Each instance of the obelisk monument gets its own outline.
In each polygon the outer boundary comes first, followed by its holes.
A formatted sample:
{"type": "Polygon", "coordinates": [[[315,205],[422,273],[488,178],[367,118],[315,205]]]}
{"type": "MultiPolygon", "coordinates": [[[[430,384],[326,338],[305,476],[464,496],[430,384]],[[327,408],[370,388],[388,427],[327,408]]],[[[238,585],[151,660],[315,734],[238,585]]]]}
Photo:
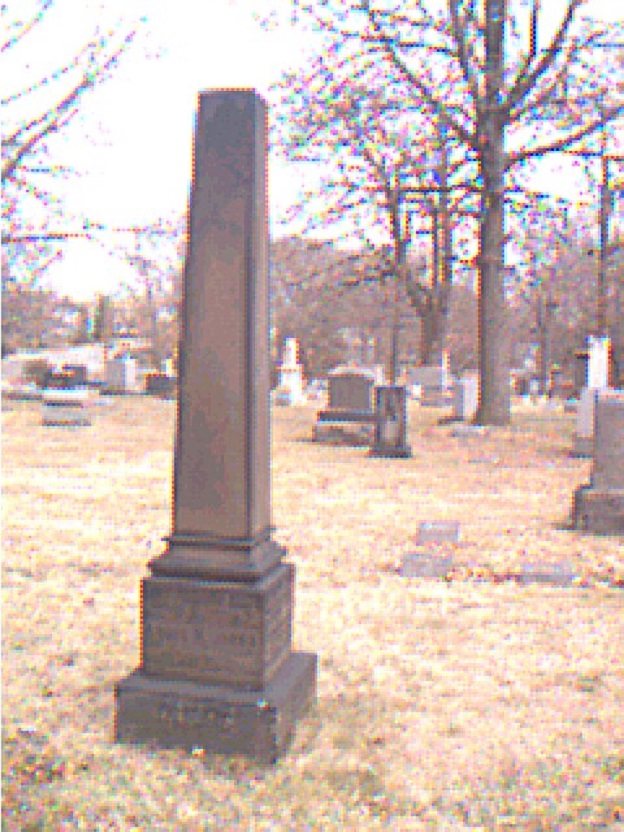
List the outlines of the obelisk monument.
{"type": "Polygon", "coordinates": [[[299,717],[316,696],[316,656],[291,650],[294,567],[281,561],[285,551],[272,540],[270,483],[269,330],[267,191],[267,116],[265,103],[253,90],[222,90],[200,93],[197,113],[180,347],[179,394],[174,474],[172,531],[164,552],[149,564],[151,575],[141,582],[141,661],[138,668],[116,686],[116,739],[248,755],[264,761],[274,761],[287,746],[299,717]]]}

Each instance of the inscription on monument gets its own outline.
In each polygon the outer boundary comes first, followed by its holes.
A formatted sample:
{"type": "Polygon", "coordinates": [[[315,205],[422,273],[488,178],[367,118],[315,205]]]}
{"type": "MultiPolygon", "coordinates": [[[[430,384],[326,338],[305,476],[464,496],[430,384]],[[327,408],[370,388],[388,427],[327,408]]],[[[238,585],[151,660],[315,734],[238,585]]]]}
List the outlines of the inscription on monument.
{"type": "Polygon", "coordinates": [[[145,612],[142,643],[143,651],[143,669],[148,675],[166,678],[176,677],[216,684],[230,684],[245,689],[259,688],[265,683],[267,674],[273,672],[288,654],[291,639],[292,617],[292,567],[283,564],[273,575],[256,585],[238,587],[221,584],[198,583],[191,587],[185,582],[172,579],[148,578],[143,581],[143,603],[145,612]]]}

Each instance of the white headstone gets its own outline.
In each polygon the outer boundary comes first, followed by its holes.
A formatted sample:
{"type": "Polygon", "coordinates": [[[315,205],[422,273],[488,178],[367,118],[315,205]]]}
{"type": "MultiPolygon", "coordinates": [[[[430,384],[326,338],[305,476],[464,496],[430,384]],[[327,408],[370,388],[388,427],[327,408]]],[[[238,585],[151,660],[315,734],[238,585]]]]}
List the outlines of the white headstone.
{"type": "Polygon", "coordinates": [[[283,358],[280,370],[279,386],[276,392],[275,401],[280,404],[291,405],[300,404],[305,401],[302,367],[299,363],[299,346],[296,338],[287,338],[284,343],[283,358]]]}
{"type": "Polygon", "coordinates": [[[128,357],[109,360],[106,364],[106,387],[110,390],[114,392],[124,393],[138,389],[137,364],[136,360],[128,357]]]}
{"type": "Polygon", "coordinates": [[[299,346],[296,338],[288,338],[285,340],[282,361],[282,368],[287,367],[299,367],[299,346]]]}
{"type": "Polygon", "coordinates": [[[449,389],[452,385],[452,379],[449,350],[442,350],[441,363],[442,373],[441,377],[442,387],[445,389],[449,389]]]}
{"type": "Polygon", "coordinates": [[[596,337],[590,336],[588,340],[588,356],[587,379],[587,387],[594,389],[603,389],[609,386],[610,341],[609,337],[596,337]]]}
{"type": "Polygon", "coordinates": [[[469,422],[473,420],[477,412],[479,401],[479,380],[477,376],[473,374],[466,374],[456,381],[453,390],[453,416],[455,420],[469,422]]]}

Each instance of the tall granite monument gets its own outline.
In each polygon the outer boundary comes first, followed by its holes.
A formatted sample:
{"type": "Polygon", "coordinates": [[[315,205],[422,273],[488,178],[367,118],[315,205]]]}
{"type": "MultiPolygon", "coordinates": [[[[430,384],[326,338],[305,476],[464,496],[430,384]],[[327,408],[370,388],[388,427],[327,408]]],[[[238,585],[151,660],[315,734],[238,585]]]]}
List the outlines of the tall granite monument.
{"type": "Polygon", "coordinates": [[[267,155],[267,106],[251,89],[201,92],[196,125],[180,359],[178,415],[174,472],[172,532],[164,552],[148,564],[152,574],[141,582],[141,660],[138,669],[116,685],[116,740],[124,742],[146,742],[251,756],[266,762],[275,760],[287,747],[299,717],[316,696],[316,655],[291,651],[294,567],[281,561],[286,551],[273,542],[270,513],[270,464],[268,242],[266,177],[267,155]]]}

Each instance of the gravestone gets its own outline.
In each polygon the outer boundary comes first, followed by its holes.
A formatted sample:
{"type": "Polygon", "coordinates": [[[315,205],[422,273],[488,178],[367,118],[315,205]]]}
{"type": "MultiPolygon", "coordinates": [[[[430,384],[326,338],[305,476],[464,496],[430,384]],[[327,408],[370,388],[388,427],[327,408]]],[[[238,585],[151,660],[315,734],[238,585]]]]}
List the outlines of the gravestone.
{"type": "Polygon", "coordinates": [[[81,382],[84,375],[82,371],[77,371],[75,367],[61,371],[51,371],[46,374],[45,385],[41,395],[42,405],[42,425],[47,426],[61,426],[74,427],[91,425],[90,409],[92,394],[81,382]]]}
{"type": "Polygon", "coordinates": [[[373,396],[374,378],[371,372],[366,370],[339,368],[330,372],[328,376],[328,407],[332,410],[339,410],[370,413],[373,411],[373,396]]]}
{"type": "Polygon", "coordinates": [[[518,579],[519,583],[524,584],[542,584],[556,586],[570,586],[576,581],[578,577],[571,564],[571,563],[564,559],[553,563],[534,562],[523,564],[518,579]]]}
{"type": "Polygon", "coordinates": [[[177,387],[177,381],[176,377],[163,373],[148,373],[145,377],[145,394],[151,395],[166,399],[171,399],[175,398],[177,387]]]}
{"type": "Polygon", "coordinates": [[[63,426],[74,427],[91,425],[90,407],[92,392],[84,388],[52,388],[44,389],[41,396],[42,404],[42,424],[46,426],[63,426]]]}
{"type": "Polygon", "coordinates": [[[305,400],[303,389],[303,372],[299,360],[299,346],[296,338],[286,338],[284,346],[282,361],[279,372],[279,384],[275,394],[275,400],[277,404],[290,405],[302,404],[305,400]]]}
{"type": "Polygon", "coordinates": [[[447,550],[457,548],[460,542],[460,528],[458,522],[435,521],[421,523],[415,543],[419,547],[419,551],[406,553],[403,558],[401,573],[404,577],[412,578],[446,578],[454,565],[453,554],[447,550]]]}
{"type": "Polygon", "coordinates": [[[375,441],[369,453],[374,456],[397,458],[406,458],[411,456],[411,449],[407,442],[407,403],[406,388],[402,386],[389,385],[375,387],[375,411],[376,415],[375,434],[375,441]]]}
{"type": "Polygon", "coordinates": [[[445,406],[452,403],[452,378],[449,361],[448,352],[444,350],[440,364],[428,365],[412,368],[408,374],[408,382],[411,387],[420,386],[420,401],[423,406],[445,406]]]}
{"type": "Polygon", "coordinates": [[[587,387],[594,389],[603,389],[608,387],[609,383],[609,375],[610,355],[611,349],[609,337],[593,337],[589,336],[588,343],[587,387]]]}
{"type": "Polygon", "coordinates": [[[325,438],[335,432],[357,438],[369,443],[373,440],[376,419],[373,402],[373,393],[375,382],[374,374],[369,370],[346,367],[337,367],[328,374],[328,407],[317,414],[317,420],[314,431],[314,439],[325,438]]]}
{"type": "Polygon", "coordinates": [[[466,373],[456,381],[453,390],[453,419],[462,422],[472,422],[476,415],[479,402],[479,380],[477,375],[466,373]]]}
{"type": "Polygon", "coordinates": [[[595,338],[590,336],[588,340],[585,386],[581,389],[577,410],[576,428],[574,438],[574,453],[578,456],[591,457],[593,453],[595,424],[595,407],[597,392],[608,389],[609,377],[610,349],[610,339],[606,337],[595,338]]]}
{"type": "Polygon", "coordinates": [[[179,370],[178,417],[174,465],[173,526],[165,551],[148,564],[152,575],[142,580],[141,666],[116,685],[116,740],[251,756],[263,762],[273,761],[286,749],[300,716],[316,697],[316,656],[291,650],[294,567],[282,561],[285,550],[273,541],[270,513],[270,463],[268,243],[266,176],[267,152],[267,116],[265,103],[251,90],[206,91],[200,95],[194,142],[194,177],[191,198],[179,370]]]}
{"type": "Polygon", "coordinates": [[[72,377],[72,382],[74,387],[79,387],[88,386],[89,379],[88,376],[88,366],[81,364],[74,365],[70,364],[64,364],[62,369],[64,373],[69,373],[72,377]]]}
{"type": "Polygon", "coordinates": [[[573,513],[574,522],[577,529],[606,534],[624,534],[624,391],[609,390],[597,394],[596,403],[594,457],[592,472],[589,484],[581,486],[574,494],[573,513]]]}
{"type": "Polygon", "coordinates": [[[106,362],[105,373],[105,387],[107,392],[120,394],[132,392],[138,389],[137,360],[129,357],[112,359],[106,362]]]}
{"type": "Polygon", "coordinates": [[[581,391],[580,396],[576,409],[576,421],[574,437],[574,455],[584,457],[589,457],[593,456],[594,440],[595,410],[596,401],[599,391],[585,386],[581,391]]]}

